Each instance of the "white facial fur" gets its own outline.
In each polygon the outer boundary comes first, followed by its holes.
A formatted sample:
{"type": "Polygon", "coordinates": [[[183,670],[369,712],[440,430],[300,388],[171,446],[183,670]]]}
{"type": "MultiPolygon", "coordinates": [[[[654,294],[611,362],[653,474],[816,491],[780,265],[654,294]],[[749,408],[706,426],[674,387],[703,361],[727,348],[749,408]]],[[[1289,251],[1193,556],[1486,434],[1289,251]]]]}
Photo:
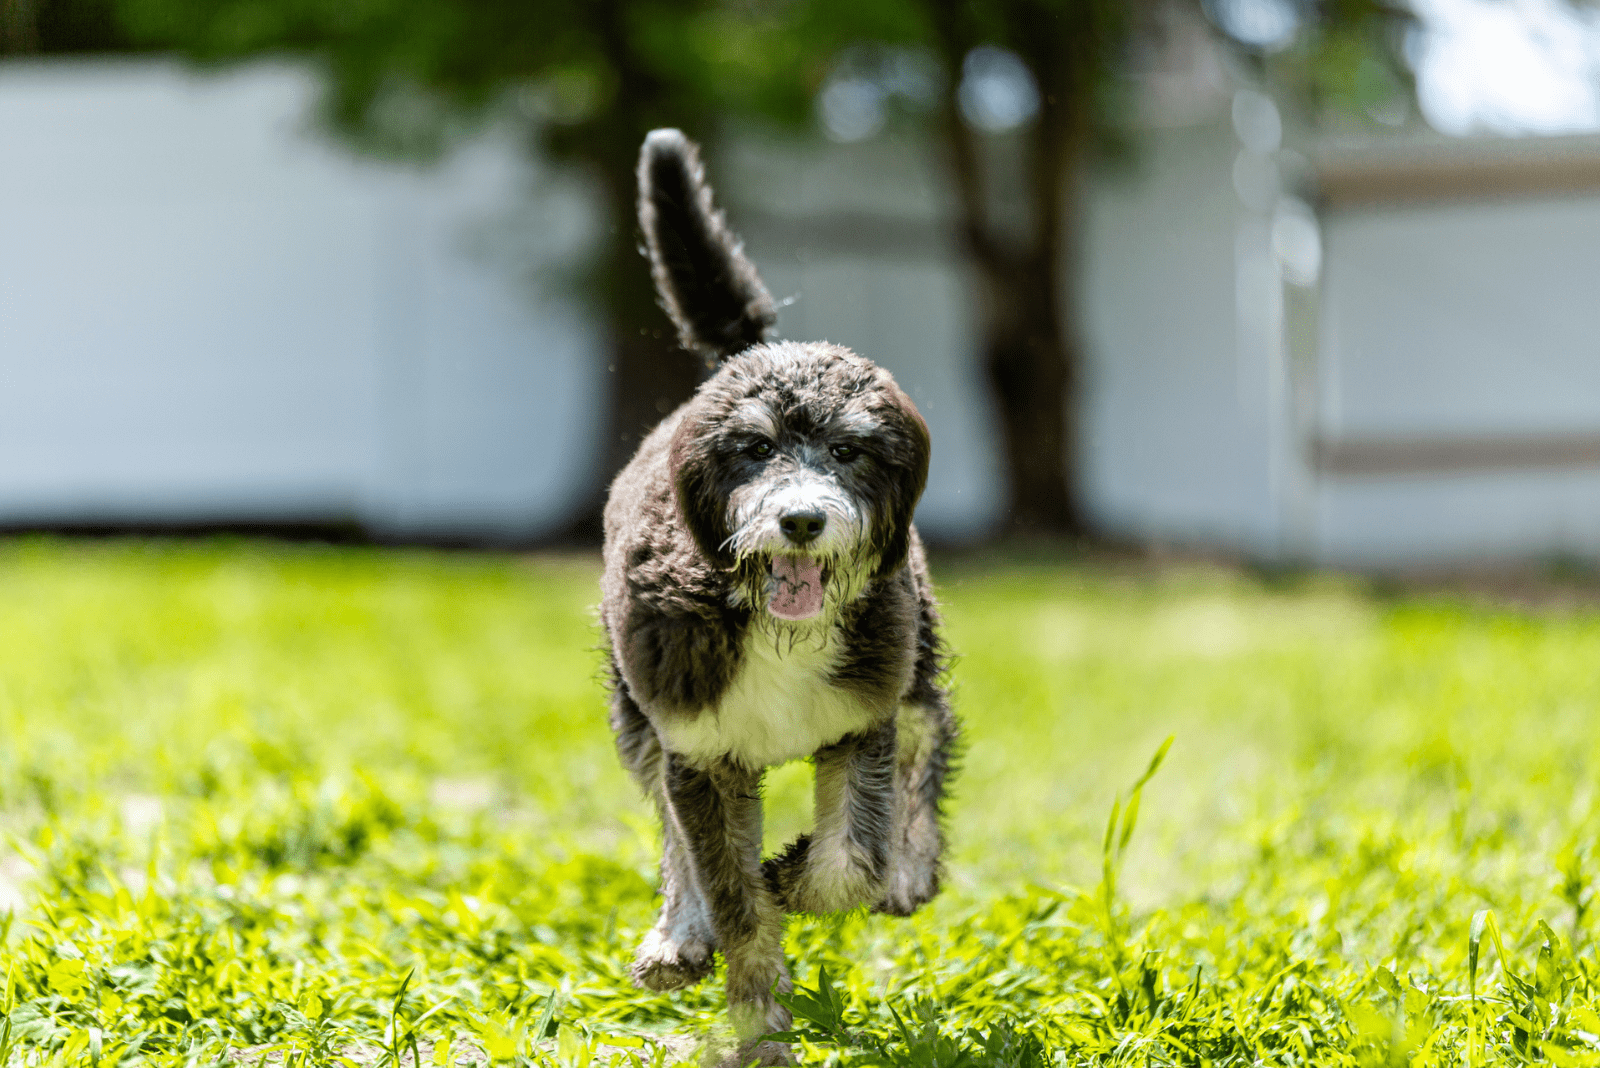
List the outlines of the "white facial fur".
{"type": "Polygon", "coordinates": [[[855,559],[859,554],[866,526],[861,507],[830,474],[810,466],[800,466],[771,480],[763,479],[743,486],[730,495],[728,509],[732,535],[729,546],[737,558],[803,552],[834,563],[855,559]],[[800,549],[785,537],[780,527],[782,518],[797,511],[814,511],[824,513],[827,522],[819,538],[800,549]]]}

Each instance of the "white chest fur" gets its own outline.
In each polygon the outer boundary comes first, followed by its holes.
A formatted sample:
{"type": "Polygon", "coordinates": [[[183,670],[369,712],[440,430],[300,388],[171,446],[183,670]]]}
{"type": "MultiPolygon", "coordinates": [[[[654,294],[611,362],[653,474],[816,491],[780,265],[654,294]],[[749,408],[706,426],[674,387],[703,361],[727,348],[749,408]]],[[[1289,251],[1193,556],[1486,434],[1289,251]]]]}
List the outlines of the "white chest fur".
{"type": "Polygon", "coordinates": [[[754,630],[747,635],[740,668],[717,705],[691,717],[657,725],[667,748],[699,762],[727,756],[751,768],[768,766],[811,755],[815,751],[871,724],[875,711],[853,693],[830,684],[830,678],[840,659],[840,642],[831,629],[821,644],[815,638],[790,646],[786,638],[774,643],[773,635],[754,630]]]}

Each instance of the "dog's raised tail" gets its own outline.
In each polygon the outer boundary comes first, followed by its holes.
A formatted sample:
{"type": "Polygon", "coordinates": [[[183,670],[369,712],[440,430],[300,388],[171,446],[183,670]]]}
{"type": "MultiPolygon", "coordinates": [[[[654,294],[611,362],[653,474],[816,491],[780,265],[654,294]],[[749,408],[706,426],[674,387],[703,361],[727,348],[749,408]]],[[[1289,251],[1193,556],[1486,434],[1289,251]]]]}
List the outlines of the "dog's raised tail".
{"type": "Polygon", "coordinates": [[[776,312],[769,293],[742,250],[742,244],[715,207],[697,148],[680,130],[665,128],[650,132],[643,143],[638,169],[638,214],[659,299],[676,326],[682,345],[713,363],[766,340],[776,321],[776,312]]]}

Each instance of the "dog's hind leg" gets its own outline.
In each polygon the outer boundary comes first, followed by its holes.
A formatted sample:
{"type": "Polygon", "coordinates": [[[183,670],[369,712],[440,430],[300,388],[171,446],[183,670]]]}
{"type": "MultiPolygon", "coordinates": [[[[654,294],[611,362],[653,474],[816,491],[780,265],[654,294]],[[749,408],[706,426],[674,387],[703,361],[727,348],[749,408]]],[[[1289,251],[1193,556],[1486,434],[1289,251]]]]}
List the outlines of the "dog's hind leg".
{"type": "Polygon", "coordinates": [[[722,762],[707,770],[693,767],[678,756],[667,753],[664,778],[669,810],[682,836],[700,892],[709,908],[711,924],[727,965],[727,993],[729,1013],[739,1040],[739,1048],[728,1060],[728,1064],[793,1064],[787,1044],[761,1041],[766,1034],[787,1029],[791,1021],[790,1012],[775,1000],[774,991],[787,994],[791,989],[783,954],[784,914],[761,875],[762,813],[760,773],[722,762]]]}
{"type": "Polygon", "coordinates": [[[873,911],[906,916],[938,894],[942,872],[942,855],[945,843],[941,820],[941,807],[959,726],[941,691],[924,703],[905,703],[898,712],[898,750],[896,755],[894,841],[882,896],[873,911]]]}
{"type": "Polygon", "coordinates": [[[640,943],[631,970],[631,976],[636,986],[659,991],[676,989],[696,984],[712,974],[716,941],[709,912],[695,883],[688,856],[668,809],[662,808],[664,847],[661,865],[663,904],[656,923],[640,943]]]}
{"type": "Polygon", "coordinates": [[[655,926],[643,937],[630,972],[635,985],[657,991],[691,986],[707,977],[714,968],[713,955],[716,945],[708,911],[694,879],[689,858],[667,804],[663,774],[662,751],[655,730],[628,693],[619,678],[613,688],[611,722],[623,764],[655,802],[663,825],[663,854],[660,868],[663,903],[655,926]]]}
{"type": "Polygon", "coordinates": [[[892,717],[877,727],[845,739],[815,754],[814,831],[793,841],[782,854],[762,866],[769,885],[788,912],[841,912],[877,901],[889,869],[896,831],[895,792],[896,725],[892,717]]]}

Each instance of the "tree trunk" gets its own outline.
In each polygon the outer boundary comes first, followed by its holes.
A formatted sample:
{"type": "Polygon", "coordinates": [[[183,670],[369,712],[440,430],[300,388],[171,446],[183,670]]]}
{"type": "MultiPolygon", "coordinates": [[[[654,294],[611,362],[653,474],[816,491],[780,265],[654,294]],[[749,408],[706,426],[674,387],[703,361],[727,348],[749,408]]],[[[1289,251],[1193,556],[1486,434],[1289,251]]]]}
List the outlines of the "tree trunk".
{"type": "Polygon", "coordinates": [[[980,317],[983,366],[1000,422],[1002,450],[1008,475],[1007,529],[1016,534],[1075,535],[1084,531],[1083,515],[1068,475],[1076,469],[1077,354],[1064,335],[1059,303],[1060,271],[1035,256],[987,258],[975,263],[985,291],[980,317]]]}
{"type": "Polygon", "coordinates": [[[935,32],[949,75],[939,114],[945,161],[958,200],[957,235],[980,293],[977,303],[981,358],[999,421],[1007,481],[1005,531],[1024,536],[1080,536],[1087,530],[1077,482],[1080,348],[1063,299],[1068,226],[1074,215],[1063,210],[1082,153],[1085,103],[1056,44],[1067,28],[1030,10],[1027,20],[1014,11],[1011,20],[1030,29],[1030,48],[1021,49],[1041,84],[1041,114],[1028,132],[1027,233],[1023,240],[1009,239],[992,228],[978,137],[961,116],[958,93],[963,60],[970,48],[982,40],[963,19],[961,3],[945,0],[931,6],[935,32]]]}
{"type": "Polygon", "coordinates": [[[611,481],[631,457],[650,430],[691,395],[709,370],[701,359],[682,348],[666,314],[658,307],[647,260],[640,254],[635,215],[634,175],[631,166],[620,175],[608,174],[604,180],[609,221],[601,271],[605,297],[603,393],[606,403],[596,483],[563,532],[563,540],[596,545],[602,536],[601,515],[611,481]]]}
{"type": "Polygon", "coordinates": [[[38,51],[39,46],[38,17],[38,0],[0,0],[0,54],[26,54],[38,51]]]}
{"type": "Polygon", "coordinates": [[[636,215],[636,164],[645,133],[659,125],[693,124],[701,116],[684,99],[675,99],[669,89],[633,51],[633,38],[625,22],[623,4],[595,4],[593,29],[618,80],[612,101],[594,121],[570,128],[550,140],[549,148],[558,156],[583,164],[596,179],[607,215],[605,237],[592,280],[604,336],[603,394],[607,398],[598,453],[600,465],[589,493],[557,536],[559,540],[588,545],[599,544],[603,534],[602,513],[611,483],[651,429],[692,394],[709,370],[700,359],[680,346],[666,314],[658,306],[648,263],[642,255],[636,215]]]}

